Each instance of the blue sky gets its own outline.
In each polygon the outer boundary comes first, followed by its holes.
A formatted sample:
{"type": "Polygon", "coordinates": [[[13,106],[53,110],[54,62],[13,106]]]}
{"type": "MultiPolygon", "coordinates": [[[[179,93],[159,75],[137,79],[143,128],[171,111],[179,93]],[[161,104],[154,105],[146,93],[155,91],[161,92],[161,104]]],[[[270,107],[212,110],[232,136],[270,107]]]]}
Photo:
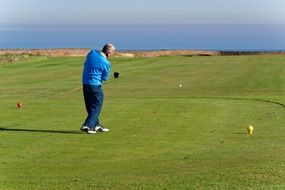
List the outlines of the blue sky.
{"type": "MultiPolygon", "coordinates": [[[[136,48],[134,44],[138,47],[147,46],[146,39],[150,42],[161,43],[157,48],[200,48],[204,49],[211,48],[239,48],[244,47],[266,49],[285,49],[285,0],[142,0],[138,1],[126,0],[106,0],[108,1],[85,0],[0,0],[0,31],[42,31],[42,35],[38,33],[37,43],[47,35],[53,35],[59,39],[64,38],[66,42],[70,40],[76,40],[84,46],[83,40],[89,43],[90,38],[95,38],[101,42],[111,40],[116,42],[124,48],[136,48]],[[82,31],[84,34],[84,39],[70,34],[70,39],[63,34],[49,33],[44,33],[47,31],[82,31]],[[256,37],[251,44],[241,44],[240,40],[247,40],[256,37]],[[194,37],[189,37],[189,35],[196,35],[199,41],[194,41],[194,37]],[[228,40],[235,38],[236,42],[228,42],[228,40]],[[213,43],[209,45],[205,44],[207,40],[213,43]],[[95,37],[87,32],[95,32],[95,37]],[[219,45],[219,39],[225,41],[219,45]],[[196,44],[200,45],[187,46],[187,44],[196,44]],[[138,35],[141,36],[141,41],[138,41],[138,35]],[[273,41],[268,38],[275,37],[273,41]],[[204,42],[205,46],[201,46],[204,42]],[[166,42],[169,38],[169,43],[166,42]]],[[[0,34],[0,47],[13,46],[8,44],[10,39],[18,38],[19,43],[23,43],[23,48],[28,43],[22,40],[20,34],[16,34],[9,33],[4,36],[0,34]]],[[[32,34],[24,36],[31,41],[35,40],[32,34]]],[[[45,46],[44,41],[43,44],[38,46],[45,46]]]]}
{"type": "Polygon", "coordinates": [[[17,0],[0,0],[0,26],[9,25],[75,25],[118,25],[169,24],[189,24],[193,23],[208,24],[243,24],[247,23],[252,24],[265,24],[263,23],[285,24],[285,0],[143,0],[139,1],[125,0],[109,0],[107,1],[85,0],[25,0],[21,1],[17,0]]]}

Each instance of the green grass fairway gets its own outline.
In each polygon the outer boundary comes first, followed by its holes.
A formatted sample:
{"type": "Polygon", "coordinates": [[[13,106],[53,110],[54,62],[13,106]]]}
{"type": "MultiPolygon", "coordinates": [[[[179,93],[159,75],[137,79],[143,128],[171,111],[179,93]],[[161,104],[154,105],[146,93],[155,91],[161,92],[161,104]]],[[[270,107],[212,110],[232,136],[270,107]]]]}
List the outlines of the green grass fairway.
{"type": "Polygon", "coordinates": [[[120,79],[114,79],[111,73],[109,81],[104,84],[105,97],[101,120],[104,125],[109,128],[111,132],[92,135],[81,133],[79,129],[86,117],[86,113],[82,95],[81,76],[84,57],[59,57],[47,58],[43,57],[20,60],[14,63],[0,64],[0,190],[32,190],[36,189],[53,190],[71,189],[76,190],[98,189],[141,190],[164,189],[171,190],[190,189],[285,189],[285,55],[260,55],[258,56],[176,56],[152,58],[112,58],[112,72],[120,72],[120,79]],[[247,125],[254,125],[253,135],[246,134],[247,125]],[[17,109],[16,105],[20,99],[23,103],[23,109],[17,109]]]}

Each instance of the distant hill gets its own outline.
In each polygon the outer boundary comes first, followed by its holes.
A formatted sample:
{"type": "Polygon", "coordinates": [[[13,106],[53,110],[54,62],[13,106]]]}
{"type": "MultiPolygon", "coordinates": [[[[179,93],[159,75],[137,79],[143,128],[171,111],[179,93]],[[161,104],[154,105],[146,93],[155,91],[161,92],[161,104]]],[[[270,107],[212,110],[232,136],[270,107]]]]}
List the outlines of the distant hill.
{"type": "MultiPolygon", "coordinates": [[[[229,55],[258,55],[262,54],[277,55],[281,54],[285,55],[285,51],[217,51],[195,50],[147,50],[143,51],[137,50],[127,50],[125,51],[117,51],[116,56],[121,57],[155,57],[162,56],[179,55],[192,56],[194,55],[201,56],[224,55],[226,56],[229,55]]],[[[18,55],[24,55],[29,54],[27,55],[52,56],[85,56],[88,52],[91,49],[83,48],[66,48],[62,49],[0,49],[0,55],[5,55],[9,54],[18,55]]]]}

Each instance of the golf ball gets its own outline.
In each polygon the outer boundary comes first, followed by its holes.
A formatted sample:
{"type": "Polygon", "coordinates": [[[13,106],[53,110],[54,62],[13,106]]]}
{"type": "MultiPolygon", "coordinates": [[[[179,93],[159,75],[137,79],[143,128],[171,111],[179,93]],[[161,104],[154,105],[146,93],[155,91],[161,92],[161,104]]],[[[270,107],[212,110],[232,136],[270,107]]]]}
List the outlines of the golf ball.
{"type": "Polygon", "coordinates": [[[182,87],[182,84],[180,84],[179,87],[182,87]]]}

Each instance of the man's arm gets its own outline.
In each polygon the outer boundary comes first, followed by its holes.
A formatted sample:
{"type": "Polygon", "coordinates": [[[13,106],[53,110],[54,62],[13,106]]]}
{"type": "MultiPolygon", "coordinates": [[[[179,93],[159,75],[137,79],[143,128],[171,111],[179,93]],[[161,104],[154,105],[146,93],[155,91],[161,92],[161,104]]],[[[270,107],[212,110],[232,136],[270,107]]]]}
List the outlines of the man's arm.
{"type": "Polygon", "coordinates": [[[106,64],[108,63],[104,64],[102,75],[102,80],[104,81],[108,80],[108,78],[110,71],[110,64],[106,64]]]}

